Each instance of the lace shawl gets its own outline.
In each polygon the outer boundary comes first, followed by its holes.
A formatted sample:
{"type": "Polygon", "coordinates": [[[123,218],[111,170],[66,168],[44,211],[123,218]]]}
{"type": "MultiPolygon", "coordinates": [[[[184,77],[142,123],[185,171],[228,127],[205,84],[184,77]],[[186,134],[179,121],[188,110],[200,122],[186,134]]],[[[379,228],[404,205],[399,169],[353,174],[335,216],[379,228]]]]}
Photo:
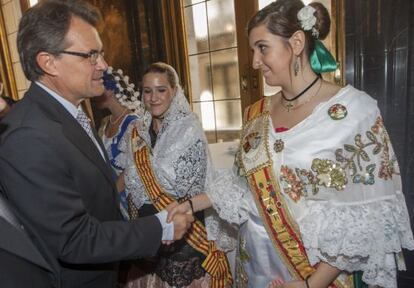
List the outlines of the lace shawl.
{"type": "MultiPolygon", "coordinates": [[[[192,112],[188,103],[180,87],[178,87],[177,91],[168,110],[165,115],[158,133],[156,143],[151,152],[151,163],[159,183],[163,188],[165,192],[176,199],[193,196],[205,191],[206,181],[210,181],[214,172],[208,151],[207,141],[200,123],[196,115],[192,112]]],[[[145,203],[149,204],[150,201],[145,192],[145,189],[137,172],[133,160],[132,155],[130,155],[125,175],[125,183],[127,195],[131,195],[135,205],[138,209],[145,203]]],[[[219,237],[213,231],[218,231],[219,219],[212,209],[205,212],[205,219],[207,230],[210,240],[215,240],[219,238],[224,243],[233,243],[230,245],[234,247],[235,237],[233,236],[232,240],[227,240],[227,236],[219,237]]],[[[150,140],[149,129],[152,119],[150,114],[146,113],[143,121],[136,126],[140,135],[150,147],[150,140]]],[[[220,240],[218,242],[219,247],[226,249],[229,244],[220,245],[220,240]]],[[[129,140],[132,129],[132,126],[127,133],[130,136],[124,138],[129,140]]],[[[130,145],[130,143],[125,143],[125,145],[130,145]]]]}

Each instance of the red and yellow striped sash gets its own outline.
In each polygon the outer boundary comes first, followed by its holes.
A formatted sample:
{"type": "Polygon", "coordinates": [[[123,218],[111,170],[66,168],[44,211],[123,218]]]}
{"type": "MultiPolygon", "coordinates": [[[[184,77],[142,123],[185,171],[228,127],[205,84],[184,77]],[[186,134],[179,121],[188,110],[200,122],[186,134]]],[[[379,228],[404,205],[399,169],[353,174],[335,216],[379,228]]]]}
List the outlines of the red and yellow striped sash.
{"type": "MultiPolygon", "coordinates": [[[[271,240],[275,249],[278,253],[293,277],[297,279],[305,279],[316,270],[309,262],[296,222],[292,218],[281,192],[279,184],[273,173],[272,161],[268,161],[269,164],[264,165],[259,168],[252,171],[246,171],[247,178],[258,209],[269,237],[271,240]]],[[[251,121],[266,112],[266,100],[262,99],[255,103],[246,110],[246,122],[251,121]]],[[[332,288],[353,287],[352,277],[348,277],[344,283],[338,279],[329,286],[332,288]]],[[[241,163],[244,160],[240,159],[241,163]]]]}

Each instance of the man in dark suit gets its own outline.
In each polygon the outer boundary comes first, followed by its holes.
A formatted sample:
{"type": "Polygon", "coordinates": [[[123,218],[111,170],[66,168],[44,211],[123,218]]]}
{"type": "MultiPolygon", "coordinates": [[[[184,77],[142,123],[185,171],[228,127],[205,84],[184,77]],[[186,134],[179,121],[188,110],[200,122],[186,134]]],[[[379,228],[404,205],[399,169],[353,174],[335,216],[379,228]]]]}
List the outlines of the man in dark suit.
{"type": "Polygon", "coordinates": [[[83,2],[72,0],[45,0],[31,8],[23,15],[19,27],[17,44],[21,61],[26,77],[33,83],[22,100],[17,103],[3,121],[8,126],[0,137],[0,178],[5,194],[24,222],[36,245],[44,241],[55,259],[59,262],[62,287],[114,287],[116,283],[118,261],[155,255],[162,240],[172,240],[181,238],[194,220],[191,215],[179,215],[170,223],[166,223],[166,210],[155,215],[128,222],[120,221],[119,200],[105,150],[95,132],[85,120],[86,116],[79,107],[83,100],[101,95],[104,91],[102,76],[108,65],[103,58],[102,43],[95,28],[100,14],[83,2]]]}
{"type": "Polygon", "coordinates": [[[17,216],[6,200],[2,196],[0,190],[0,230],[2,234],[0,238],[0,265],[1,269],[0,276],[0,286],[4,288],[26,287],[39,288],[45,288],[60,287],[59,266],[55,259],[53,258],[45,245],[41,244],[41,250],[34,245],[24,227],[20,222],[17,216]]]}

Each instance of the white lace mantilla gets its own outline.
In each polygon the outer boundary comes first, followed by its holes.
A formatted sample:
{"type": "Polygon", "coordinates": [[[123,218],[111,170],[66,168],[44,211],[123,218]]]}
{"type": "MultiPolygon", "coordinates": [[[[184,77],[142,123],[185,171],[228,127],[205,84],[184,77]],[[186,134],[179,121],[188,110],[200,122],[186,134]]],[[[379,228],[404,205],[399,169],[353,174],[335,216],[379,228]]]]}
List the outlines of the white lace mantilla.
{"type": "MultiPolygon", "coordinates": [[[[158,182],[163,188],[165,192],[176,199],[183,198],[187,196],[193,196],[204,191],[207,167],[207,144],[202,134],[201,129],[194,115],[187,115],[186,117],[176,121],[174,124],[170,124],[168,129],[163,131],[163,137],[158,137],[156,144],[151,154],[150,160],[155,174],[158,182]]],[[[146,203],[150,203],[145,191],[143,184],[136,170],[135,164],[132,157],[128,157],[130,161],[125,173],[125,182],[127,194],[131,194],[137,209],[146,203]]],[[[142,127],[140,127],[140,133],[144,132],[142,127]]],[[[130,134],[131,130],[126,132],[130,134]]]]}
{"type": "MultiPolygon", "coordinates": [[[[203,192],[211,185],[214,185],[215,174],[213,165],[209,155],[205,135],[196,115],[192,112],[180,88],[177,93],[163,121],[154,147],[151,151],[150,160],[158,182],[165,192],[177,200],[186,197],[191,197],[203,192]]],[[[208,238],[215,241],[219,249],[226,251],[233,249],[236,245],[238,231],[236,227],[220,219],[214,209],[205,210],[205,221],[208,238]]],[[[136,169],[131,155],[125,173],[125,183],[127,195],[131,195],[135,206],[139,209],[142,205],[151,203],[145,192],[145,188],[136,169]]],[[[151,123],[151,117],[146,117],[137,127],[139,134],[150,148],[150,138],[148,128],[151,123]]],[[[131,139],[132,126],[126,133],[125,139],[131,139]]],[[[130,142],[126,142],[128,152],[132,151],[130,142]]]]}

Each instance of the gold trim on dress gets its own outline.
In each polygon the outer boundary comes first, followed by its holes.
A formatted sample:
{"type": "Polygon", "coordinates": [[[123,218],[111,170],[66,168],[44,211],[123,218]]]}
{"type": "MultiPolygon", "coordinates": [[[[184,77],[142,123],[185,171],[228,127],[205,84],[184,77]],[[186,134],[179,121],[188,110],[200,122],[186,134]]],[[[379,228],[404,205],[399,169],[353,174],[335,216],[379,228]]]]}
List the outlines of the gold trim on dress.
{"type": "MultiPolygon", "coordinates": [[[[273,164],[270,151],[268,146],[269,125],[270,115],[267,109],[269,101],[262,100],[257,102],[248,110],[247,121],[243,128],[239,157],[239,163],[245,174],[249,183],[252,194],[268,235],[272,242],[273,246],[290,272],[294,279],[305,279],[317,269],[309,263],[305,248],[302,242],[299,228],[294,220],[291,216],[282,194],[279,183],[274,175],[273,164]],[[243,145],[250,140],[245,138],[251,135],[260,135],[261,140],[258,146],[254,148],[256,153],[261,152],[261,156],[257,157],[250,151],[243,150],[243,145]],[[252,160],[260,160],[253,166],[252,160]]],[[[353,287],[353,285],[342,284],[338,279],[329,287],[353,287]]]]}

